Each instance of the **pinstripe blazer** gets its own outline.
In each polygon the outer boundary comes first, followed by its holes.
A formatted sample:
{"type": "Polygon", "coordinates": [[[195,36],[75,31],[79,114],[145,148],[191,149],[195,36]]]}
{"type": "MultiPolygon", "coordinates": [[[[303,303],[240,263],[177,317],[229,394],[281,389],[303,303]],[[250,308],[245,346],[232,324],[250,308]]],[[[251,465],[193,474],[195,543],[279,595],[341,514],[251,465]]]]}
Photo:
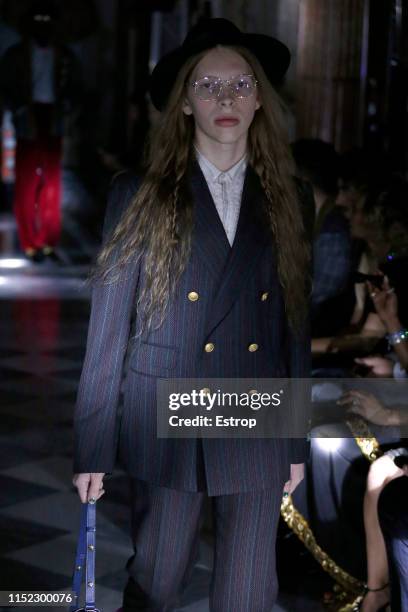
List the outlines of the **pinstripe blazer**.
{"type": "MultiPolygon", "coordinates": [[[[263,217],[263,194],[259,179],[251,167],[247,168],[235,241],[231,248],[199,165],[194,162],[190,177],[191,192],[194,200],[194,223],[191,254],[186,268],[182,275],[162,326],[134,340],[140,324],[135,307],[137,295],[144,283],[143,264],[130,265],[126,275],[114,284],[94,284],[85,360],[81,376],[74,420],[74,472],[112,472],[118,452],[121,460],[130,475],[162,486],[189,491],[197,491],[197,439],[164,439],[156,437],[156,378],[226,377],[238,378],[308,377],[310,372],[310,336],[308,327],[296,336],[290,331],[285,314],[283,296],[278,277],[274,248],[263,217]],[[199,294],[199,300],[190,301],[187,296],[193,290],[199,294]],[[205,353],[204,344],[212,342],[216,349],[205,353]],[[255,342],[260,348],[254,352],[248,351],[248,345],[255,342]],[[268,299],[261,300],[262,292],[268,292],[268,299]]],[[[283,439],[203,439],[202,446],[209,495],[228,494],[276,486],[280,488],[289,475],[290,463],[302,463],[308,455],[307,440],[283,439]]],[[[124,174],[116,178],[110,195],[105,223],[105,235],[111,231],[137,188],[137,178],[124,174]]]]}

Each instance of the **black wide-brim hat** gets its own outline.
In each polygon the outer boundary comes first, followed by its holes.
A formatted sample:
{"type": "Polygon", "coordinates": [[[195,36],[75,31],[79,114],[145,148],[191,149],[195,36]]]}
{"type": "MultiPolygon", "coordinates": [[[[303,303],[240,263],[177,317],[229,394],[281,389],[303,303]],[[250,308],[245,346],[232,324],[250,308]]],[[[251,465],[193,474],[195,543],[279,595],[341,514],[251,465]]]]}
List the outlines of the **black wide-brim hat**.
{"type": "Polygon", "coordinates": [[[274,86],[280,83],[290,64],[290,51],[282,42],[270,36],[260,34],[246,33],[241,32],[231,21],[221,18],[201,19],[188,33],[182,45],[164,56],[156,65],[151,75],[149,89],[152,102],[159,111],[163,110],[180,69],[189,58],[207,49],[211,49],[217,45],[232,45],[245,47],[255,55],[269,80],[274,86]]]}
{"type": "Polygon", "coordinates": [[[59,18],[60,13],[59,8],[55,1],[56,0],[32,0],[29,6],[27,13],[28,17],[33,17],[38,14],[41,15],[49,15],[53,19],[59,18]]]}

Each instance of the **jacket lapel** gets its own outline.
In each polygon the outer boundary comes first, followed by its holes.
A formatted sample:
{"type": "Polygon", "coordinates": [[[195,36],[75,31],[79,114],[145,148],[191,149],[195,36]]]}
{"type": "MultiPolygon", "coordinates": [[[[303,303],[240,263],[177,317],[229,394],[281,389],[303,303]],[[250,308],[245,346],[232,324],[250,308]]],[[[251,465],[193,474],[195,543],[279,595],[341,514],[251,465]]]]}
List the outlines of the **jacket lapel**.
{"type": "Polygon", "coordinates": [[[273,243],[266,217],[264,207],[265,198],[259,178],[253,169],[248,165],[245,178],[239,218],[235,238],[224,268],[207,327],[207,336],[214,329],[230,310],[239,293],[246,284],[247,279],[256,266],[257,260],[268,244],[272,245],[273,243]]]}
{"type": "Polygon", "coordinates": [[[214,202],[203,174],[199,166],[198,162],[194,161],[192,165],[191,176],[191,182],[192,194],[194,202],[194,226],[192,244],[192,249],[200,259],[208,268],[212,276],[218,281],[228,259],[231,249],[228,239],[214,202]]]}

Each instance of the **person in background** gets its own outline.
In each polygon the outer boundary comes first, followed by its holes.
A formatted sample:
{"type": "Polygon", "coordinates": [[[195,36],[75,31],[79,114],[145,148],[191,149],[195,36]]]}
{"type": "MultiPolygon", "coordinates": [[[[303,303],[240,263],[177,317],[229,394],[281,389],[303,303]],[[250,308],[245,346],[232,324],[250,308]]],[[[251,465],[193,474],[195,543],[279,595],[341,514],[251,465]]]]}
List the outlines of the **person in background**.
{"type": "Polygon", "coordinates": [[[408,378],[408,329],[404,327],[399,316],[398,299],[394,287],[390,286],[388,277],[386,276],[380,289],[369,282],[367,284],[376,312],[385,328],[386,329],[389,346],[392,351],[389,355],[382,356],[376,355],[358,358],[355,359],[356,363],[367,367],[373,376],[380,377],[408,378]]]}
{"type": "Polygon", "coordinates": [[[57,42],[56,31],[58,12],[53,0],[33,0],[25,19],[25,30],[22,42],[9,48],[0,62],[0,93],[4,107],[11,110],[17,138],[14,199],[14,207],[21,247],[32,261],[39,262],[45,258],[59,260],[53,248],[59,243],[61,231],[61,174],[62,140],[64,133],[64,120],[80,101],[81,81],[79,65],[73,53],[66,47],[57,42]]]}
{"type": "Polygon", "coordinates": [[[408,183],[402,177],[396,176],[389,180],[386,186],[382,190],[370,193],[352,206],[350,216],[351,233],[354,239],[362,241],[362,247],[357,268],[356,297],[356,303],[351,322],[358,329],[376,331],[381,335],[385,329],[378,317],[369,307],[370,303],[369,296],[373,294],[373,277],[377,276],[377,283],[380,288],[383,275],[388,273],[399,299],[401,316],[408,312],[408,292],[406,288],[405,276],[408,272],[408,210],[406,204],[408,200],[408,183]],[[368,279],[372,278],[371,289],[367,289],[368,285],[363,282],[365,277],[368,279]]]}
{"type": "Polygon", "coordinates": [[[8,16],[7,6],[6,8],[3,2],[0,6],[0,56],[1,58],[8,48],[16,44],[20,41],[20,36],[16,29],[12,27],[7,22],[9,15],[8,16]]]}
{"type": "Polygon", "coordinates": [[[149,131],[154,124],[155,115],[150,112],[149,106],[153,106],[149,100],[149,96],[143,84],[134,90],[128,101],[127,142],[126,149],[118,154],[109,151],[103,148],[98,148],[98,155],[104,167],[110,172],[115,173],[126,170],[138,173],[143,168],[143,152],[145,148],[145,144],[149,131]]]}
{"type": "MultiPolygon", "coordinates": [[[[313,339],[314,350],[321,353],[341,351],[342,335],[352,333],[357,337],[372,336],[379,339],[408,327],[408,290],[406,279],[408,272],[408,210],[406,204],[408,200],[408,182],[400,176],[393,176],[384,189],[379,192],[373,192],[361,198],[352,205],[349,211],[350,219],[350,229],[353,240],[359,240],[361,244],[359,261],[353,276],[355,299],[354,310],[347,326],[335,336],[313,339]],[[372,298],[378,294],[380,311],[376,308],[372,298]],[[397,317],[392,307],[397,298],[399,304],[397,317]],[[380,307],[386,305],[386,311],[380,307]],[[382,290],[385,281],[386,289],[382,290]]],[[[372,367],[382,375],[392,376],[394,364],[389,360],[388,365],[384,358],[374,355],[357,361],[362,366],[372,367]]],[[[395,369],[401,372],[400,365],[395,365],[395,369]]]]}
{"type": "Polygon", "coordinates": [[[389,161],[385,155],[379,151],[372,152],[355,147],[339,156],[338,173],[338,189],[335,201],[336,205],[342,208],[345,216],[349,218],[352,211],[355,206],[368,195],[372,193],[378,193],[386,188],[391,176],[391,170],[389,161]]]}
{"type": "MultiPolygon", "coordinates": [[[[384,455],[372,463],[369,470],[363,508],[366,539],[367,563],[367,584],[364,597],[360,607],[363,612],[375,612],[385,609],[390,600],[390,574],[386,546],[379,522],[378,505],[380,496],[385,487],[393,480],[408,476],[408,445],[387,450],[384,455]]],[[[347,413],[361,416],[366,420],[376,425],[400,427],[408,425],[408,411],[406,407],[399,407],[387,408],[372,394],[365,391],[351,390],[343,395],[338,401],[339,404],[348,407],[347,413]]],[[[404,612],[408,605],[406,571],[401,563],[401,573],[405,578],[402,583],[403,589],[397,589],[398,593],[393,594],[392,612],[404,612]]],[[[408,535],[407,528],[408,516],[403,515],[407,505],[400,507],[400,500],[394,495],[394,508],[385,509],[383,501],[383,513],[390,514],[390,510],[405,523],[405,539],[408,535]]],[[[403,546],[397,547],[398,560],[408,562],[408,548],[403,546]]],[[[406,488],[406,483],[402,482],[402,491],[406,488]]],[[[389,523],[384,516],[384,522],[389,523]]],[[[396,485],[401,489],[401,484],[396,485]]],[[[402,442],[408,442],[405,438],[402,442]]]]}
{"type": "Polygon", "coordinates": [[[299,176],[309,181],[313,188],[316,211],[314,230],[313,261],[312,318],[312,336],[317,337],[335,333],[347,323],[353,306],[352,289],[350,285],[351,275],[351,239],[347,220],[335,204],[337,191],[338,157],[332,145],[320,140],[305,139],[294,142],[292,148],[299,176]]]}
{"type": "MultiPolygon", "coordinates": [[[[391,597],[391,611],[396,612],[403,612],[408,609],[408,478],[395,478],[385,485],[378,499],[378,513],[379,521],[386,547],[390,579],[391,597]]],[[[399,462],[406,476],[408,476],[408,458],[406,454],[401,459],[394,458],[395,463],[399,462]]]]}
{"type": "Polygon", "coordinates": [[[373,181],[373,170],[370,165],[368,153],[360,149],[355,148],[350,151],[344,153],[339,157],[338,172],[338,189],[335,201],[336,205],[340,206],[343,210],[344,215],[349,219],[353,209],[358,203],[365,198],[370,189],[370,185],[373,181]]]}
{"type": "MultiPolygon", "coordinates": [[[[367,259],[365,236],[361,236],[358,227],[362,220],[367,208],[367,202],[372,203],[377,195],[388,188],[391,177],[391,168],[387,158],[381,151],[368,151],[356,147],[342,154],[339,158],[338,192],[336,198],[336,205],[340,207],[344,214],[351,221],[352,247],[352,269],[362,272],[366,271],[371,264],[367,259]]],[[[360,321],[365,294],[364,287],[355,285],[356,304],[350,325],[357,325],[360,321]]]]}
{"type": "MultiPolygon", "coordinates": [[[[408,447],[398,447],[385,452],[383,456],[371,465],[367,479],[367,486],[364,498],[364,522],[366,537],[367,559],[367,586],[365,596],[360,609],[365,612],[375,612],[387,604],[390,598],[389,579],[390,579],[385,542],[381,531],[377,505],[384,487],[394,479],[408,474],[406,467],[402,460],[408,462],[408,447]]],[[[378,376],[392,375],[395,370],[395,359],[399,367],[397,377],[401,379],[401,372],[407,377],[408,361],[408,330],[403,328],[399,316],[398,297],[386,276],[380,289],[368,281],[368,287],[376,312],[387,330],[389,343],[395,352],[389,368],[370,358],[356,359],[357,363],[366,365],[376,371],[378,376]]],[[[348,407],[348,412],[361,416],[368,421],[376,425],[400,427],[408,424],[408,412],[406,408],[386,408],[373,394],[358,390],[351,390],[343,395],[337,403],[348,407]]],[[[408,517],[400,516],[400,509],[396,506],[395,511],[402,521],[407,521],[408,517]]],[[[405,610],[404,606],[398,607],[393,603],[392,610],[405,610]]],[[[385,512],[384,522],[391,512],[389,507],[385,512]]],[[[397,549],[398,554],[404,550],[403,546],[397,549]]],[[[404,556],[408,562],[408,552],[404,556]]],[[[393,599],[398,596],[394,594],[393,599]]]]}

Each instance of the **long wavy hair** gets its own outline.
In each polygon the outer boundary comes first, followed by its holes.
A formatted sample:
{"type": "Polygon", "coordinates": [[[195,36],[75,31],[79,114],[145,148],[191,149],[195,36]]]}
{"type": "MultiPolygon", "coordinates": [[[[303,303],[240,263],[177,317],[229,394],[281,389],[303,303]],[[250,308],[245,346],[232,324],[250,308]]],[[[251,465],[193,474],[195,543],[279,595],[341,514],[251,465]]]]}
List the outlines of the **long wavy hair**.
{"type": "MultiPolygon", "coordinates": [[[[140,333],[153,327],[157,329],[163,322],[170,299],[187,264],[190,252],[193,223],[193,203],[188,180],[190,163],[194,156],[194,118],[184,114],[182,107],[191,73],[208,50],[188,59],[179,72],[166,106],[150,136],[145,156],[146,170],[141,184],[109,240],[101,250],[92,277],[115,283],[122,275],[129,263],[142,258],[144,282],[138,295],[136,307],[142,318],[140,333]]],[[[295,331],[300,328],[307,312],[310,282],[308,276],[310,253],[304,231],[298,193],[293,177],[294,167],[285,127],[282,102],[267,78],[260,64],[251,52],[243,47],[227,46],[242,56],[251,67],[258,82],[258,92],[260,104],[249,129],[247,150],[248,162],[259,177],[266,199],[266,207],[271,233],[277,247],[278,272],[284,296],[285,307],[290,326],[295,331]]]]}

